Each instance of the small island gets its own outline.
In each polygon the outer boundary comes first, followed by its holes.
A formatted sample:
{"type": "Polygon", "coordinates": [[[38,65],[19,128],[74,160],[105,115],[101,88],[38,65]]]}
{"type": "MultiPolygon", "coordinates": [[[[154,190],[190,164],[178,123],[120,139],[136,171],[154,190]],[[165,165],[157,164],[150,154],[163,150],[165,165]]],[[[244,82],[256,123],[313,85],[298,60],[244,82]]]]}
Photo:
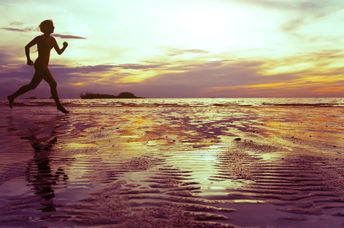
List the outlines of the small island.
{"type": "Polygon", "coordinates": [[[136,96],[133,93],[129,92],[121,92],[118,96],[107,94],[89,93],[84,93],[80,94],[81,99],[112,99],[117,98],[124,99],[141,98],[136,96]]]}

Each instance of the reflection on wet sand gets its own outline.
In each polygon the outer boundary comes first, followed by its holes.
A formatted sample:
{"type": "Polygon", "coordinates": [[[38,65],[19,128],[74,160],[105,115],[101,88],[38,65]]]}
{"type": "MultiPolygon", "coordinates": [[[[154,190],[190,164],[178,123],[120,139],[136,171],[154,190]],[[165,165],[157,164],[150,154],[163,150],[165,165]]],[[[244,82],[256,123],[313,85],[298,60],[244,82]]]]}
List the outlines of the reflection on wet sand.
{"type": "Polygon", "coordinates": [[[10,134],[13,135],[11,141],[16,137],[17,143],[13,144],[10,151],[3,150],[1,154],[9,158],[13,154],[17,156],[13,159],[8,161],[12,161],[6,174],[7,178],[4,180],[0,180],[0,186],[9,183],[13,190],[13,193],[6,192],[6,188],[0,192],[5,195],[9,194],[12,195],[17,191],[17,197],[9,197],[2,203],[0,224],[8,224],[6,222],[17,224],[24,224],[30,221],[35,222],[44,221],[45,213],[53,213],[58,209],[55,202],[56,194],[56,189],[62,189],[67,186],[68,176],[63,166],[59,166],[54,157],[54,148],[57,143],[57,139],[56,130],[64,120],[59,117],[42,116],[38,115],[35,119],[30,115],[23,114],[20,118],[12,115],[7,118],[10,134]],[[29,147],[22,147],[25,143],[29,147]],[[27,156],[28,160],[24,160],[27,156]],[[6,179],[11,180],[6,182],[6,179]]]}
{"type": "MultiPolygon", "coordinates": [[[[56,172],[53,172],[50,165],[50,153],[53,146],[57,141],[57,137],[54,137],[46,142],[41,139],[37,139],[35,135],[31,135],[26,138],[29,139],[32,146],[34,150],[34,158],[28,164],[26,172],[26,179],[33,187],[36,195],[38,195],[41,199],[42,211],[44,212],[55,211],[56,209],[53,200],[55,196],[54,187],[59,180],[67,181],[68,177],[62,168],[58,168],[56,172]]],[[[52,134],[53,137],[53,131],[52,134]]]]}

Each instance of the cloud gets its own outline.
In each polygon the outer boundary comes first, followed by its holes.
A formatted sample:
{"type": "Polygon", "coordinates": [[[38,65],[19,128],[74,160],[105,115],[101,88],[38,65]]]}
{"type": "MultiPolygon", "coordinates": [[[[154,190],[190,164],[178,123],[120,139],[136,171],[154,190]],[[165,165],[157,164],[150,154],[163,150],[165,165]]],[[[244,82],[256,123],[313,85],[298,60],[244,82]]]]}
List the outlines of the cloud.
{"type": "Polygon", "coordinates": [[[23,28],[4,27],[0,29],[9,31],[18,32],[27,32],[36,31],[38,30],[31,27],[23,28]]]}
{"type": "Polygon", "coordinates": [[[298,35],[294,32],[302,27],[316,22],[316,20],[324,17],[334,13],[339,10],[343,9],[344,5],[343,1],[335,0],[305,0],[295,1],[289,0],[285,1],[275,0],[241,0],[235,2],[242,4],[257,6],[267,10],[278,10],[282,12],[287,14],[290,19],[281,26],[281,30],[291,35],[301,38],[308,38],[303,36],[298,35]]]}
{"type": "Polygon", "coordinates": [[[161,64],[126,64],[114,65],[113,67],[117,68],[126,69],[140,70],[147,69],[153,69],[160,68],[166,64],[163,63],[159,63],[161,64]]]}
{"type": "Polygon", "coordinates": [[[195,63],[191,60],[192,61],[188,60],[180,60],[174,61],[172,66],[170,66],[165,70],[176,71],[189,71],[199,69],[199,67],[204,68],[213,69],[229,62],[231,62],[227,60],[223,59],[222,60],[210,61],[204,61],[200,63],[195,63]]]}
{"type": "Polygon", "coordinates": [[[72,35],[67,35],[57,34],[53,34],[54,37],[57,37],[65,39],[87,39],[84,37],[72,35]]]}
{"type": "MultiPolygon", "coordinates": [[[[62,65],[51,65],[50,69],[56,79],[61,97],[79,97],[80,93],[88,91],[93,92],[116,94],[123,91],[130,91],[141,97],[284,97],[327,96],[344,96],[343,77],[344,65],[339,63],[344,61],[344,53],[339,50],[326,50],[328,51],[310,53],[292,57],[271,60],[267,59],[256,61],[241,59],[233,60],[221,59],[214,61],[201,60],[197,58],[184,61],[165,61],[150,63],[132,63],[115,65],[109,64],[72,66],[62,65]],[[125,83],[118,79],[128,76],[135,78],[146,72],[148,68],[153,77],[137,82],[125,83]],[[305,68],[302,63],[306,63],[305,68]]],[[[16,65],[0,71],[0,96],[6,96],[32,79],[33,67],[22,65],[16,65]]],[[[44,81],[41,87],[25,96],[49,97],[49,89],[44,81]]]]}
{"type": "Polygon", "coordinates": [[[238,3],[243,4],[250,5],[254,5],[259,6],[265,8],[270,8],[284,10],[289,10],[294,9],[293,5],[288,2],[276,0],[240,0],[242,1],[238,1],[238,3]]]}
{"type": "MultiPolygon", "coordinates": [[[[258,73],[263,66],[265,62],[249,61],[242,61],[229,63],[225,61],[220,61],[212,63],[210,62],[202,64],[194,65],[186,72],[162,74],[156,77],[150,78],[139,84],[129,86],[130,90],[137,91],[144,96],[151,97],[178,97],[209,97],[214,96],[215,92],[209,93],[209,88],[224,86],[230,87],[234,87],[246,85],[253,85],[259,83],[267,83],[278,82],[282,80],[291,80],[296,78],[292,75],[279,75],[275,77],[265,77],[258,73]]],[[[234,94],[226,94],[232,96],[237,96],[234,94]]]]}
{"type": "Polygon", "coordinates": [[[16,21],[12,22],[11,21],[10,25],[21,26],[19,25],[24,25],[24,22],[16,21]]]}
{"type": "Polygon", "coordinates": [[[281,29],[285,32],[290,33],[296,30],[302,26],[302,25],[306,24],[306,18],[304,17],[297,17],[299,18],[295,18],[288,21],[281,26],[281,29]]]}
{"type": "MultiPolygon", "coordinates": [[[[5,65],[7,64],[11,61],[9,60],[13,57],[10,55],[11,54],[5,51],[3,51],[1,52],[0,53],[0,70],[3,67],[7,66],[5,65]]],[[[2,50],[6,50],[6,47],[2,46],[0,46],[0,49],[2,50]]]]}
{"type": "Polygon", "coordinates": [[[110,71],[115,71],[115,69],[114,65],[111,65],[106,64],[102,65],[87,65],[75,66],[71,67],[66,65],[50,65],[50,69],[58,70],[63,73],[69,73],[67,74],[76,73],[84,74],[89,73],[102,73],[110,71]]]}
{"type": "MultiPolygon", "coordinates": [[[[71,67],[66,65],[50,65],[50,70],[58,84],[58,89],[61,97],[78,97],[80,93],[86,91],[87,89],[94,88],[99,91],[106,89],[109,91],[113,86],[114,83],[108,83],[105,86],[102,80],[102,76],[107,73],[112,73],[120,78],[121,74],[116,72],[112,65],[79,66],[75,67],[71,67]],[[75,83],[81,83],[83,87],[76,87],[72,85],[75,83]]],[[[34,72],[34,67],[21,64],[12,69],[9,69],[0,71],[0,97],[4,97],[16,91],[21,86],[30,82],[34,72]]],[[[42,81],[37,89],[22,96],[25,97],[34,96],[39,97],[50,97],[50,90],[46,82],[42,81]]]]}
{"type": "MultiPolygon", "coordinates": [[[[337,64],[344,61],[344,54],[337,50],[326,50],[328,51],[310,53],[283,59],[272,60],[266,59],[260,61],[242,60],[230,61],[225,59],[200,63],[181,64],[174,69],[182,69],[184,70],[171,73],[164,73],[148,79],[140,83],[127,85],[123,84],[122,87],[140,93],[140,96],[149,97],[284,97],[340,96],[344,96],[344,89],[340,91],[344,86],[340,86],[343,76],[344,65],[337,64]],[[274,73],[267,73],[268,69],[272,72],[276,69],[284,68],[284,72],[279,70],[274,73]],[[306,64],[304,68],[302,64],[306,64]]],[[[167,71],[175,68],[167,67],[167,71]]],[[[179,65],[174,62],[171,65],[179,65]]]]}
{"type": "Polygon", "coordinates": [[[301,13],[304,15],[312,15],[318,17],[324,16],[332,12],[333,9],[336,9],[337,5],[338,5],[339,1],[319,0],[295,1],[265,0],[242,0],[237,2],[241,4],[252,5],[253,5],[265,8],[266,9],[272,9],[284,11],[291,11],[301,13]]]}
{"type": "MultiPolygon", "coordinates": [[[[38,31],[38,28],[32,27],[21,28],[15,27],[24,23],[16,22],[12,22],[11,25],[15,25],[16,26],[14,27],[2,27],[1,29],[3,30],[15,32],[21,32],[25,33],[27,32],[38,31]]],[[[86,39],[86,38],[81,36],[71,35],[55,34],[54,32],[53,36],[65,39],[86,39]]]]}
{"type": "Polygon", "coordinates": [[[167,48],[167,55],[170,56],[177,56],[187,54],[208,54],[209,52],[205,50],[199,49],[181,49],[171,48],[167,48]]]}

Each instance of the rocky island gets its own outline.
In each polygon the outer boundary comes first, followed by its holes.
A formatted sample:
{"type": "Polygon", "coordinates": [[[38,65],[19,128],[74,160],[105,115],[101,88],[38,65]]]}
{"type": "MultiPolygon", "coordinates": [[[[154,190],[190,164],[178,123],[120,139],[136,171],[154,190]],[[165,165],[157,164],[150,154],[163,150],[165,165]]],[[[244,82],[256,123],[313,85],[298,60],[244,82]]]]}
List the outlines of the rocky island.
{"type": "Polygon", "coordinates": [[[136,96],[133,93],[129,92],[122,92],[117,96],[108,94],[90,93],[84,93],[80,94],[81,99],[106,99],[119,98],[126,99],[137,98],[141,98],[136,96]]]}

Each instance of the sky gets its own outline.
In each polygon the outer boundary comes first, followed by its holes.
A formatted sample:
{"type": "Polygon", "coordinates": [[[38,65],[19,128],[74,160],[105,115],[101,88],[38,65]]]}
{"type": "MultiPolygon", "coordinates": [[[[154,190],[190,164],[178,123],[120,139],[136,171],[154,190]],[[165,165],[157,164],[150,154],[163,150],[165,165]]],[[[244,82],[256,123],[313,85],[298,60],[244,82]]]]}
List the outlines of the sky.
{"type": "MultiPolygon", "coordinates": [[[[127,91],[142,97],[344,97],[344,30],[342,25],[344,20],[344,0],[175,0],[171,1],[155,0],[62,0],[58,1],[36,0],[0,0],[0,97],[5,97],[30,81],[34,72],[34,67],[26,65],[24,46],[35,37],[41,34],[37,26],[45,19],[53,19],[55,27],[54,36],[61,47],[65,40],[70,44],[63,54],[58,56],[53,49],[50,61],[50,69],[57,83],[60,98],[78,98],[82,92],[117,94],[127,91]]],[[[43,98],[50,96],[48,84],[43,81],[36,89],[22,96],[23,98],[31,96],[43,98]]],[[[30,56],[34,60],[37,56],[37,47],[32,47],[30,56]]]]}

